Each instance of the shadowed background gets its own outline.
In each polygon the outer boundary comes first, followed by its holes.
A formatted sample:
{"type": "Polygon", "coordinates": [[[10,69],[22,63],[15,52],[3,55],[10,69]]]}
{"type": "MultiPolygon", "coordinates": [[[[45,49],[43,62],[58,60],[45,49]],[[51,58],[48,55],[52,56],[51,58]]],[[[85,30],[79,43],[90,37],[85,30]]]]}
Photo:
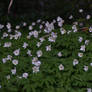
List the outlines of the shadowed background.
{"type": "MultiPolygon", "coordinates": [[[[67,19],[71,14],[76,15],[77,18],[78,16],[79,18],[80,14],[78,14],[78,9],[83,8],[87,14],[91,14],[92,10],[92,0],[14,0],[11,8],[10,17],[11,15],[14,16],[27,16],[31,18],[31,19],[36,18],[34,19],[41,18],[48,18],[46,19],[50,18],[51,19],[57,17],[58,15],[63,17],[63,18],[67,19]]],[[[5,15],[7,15],[7,10],[10,0],[0,0],[0,16],[5,15]]],[[[86,15],[85,13],[84,15],[86,15]]]]}

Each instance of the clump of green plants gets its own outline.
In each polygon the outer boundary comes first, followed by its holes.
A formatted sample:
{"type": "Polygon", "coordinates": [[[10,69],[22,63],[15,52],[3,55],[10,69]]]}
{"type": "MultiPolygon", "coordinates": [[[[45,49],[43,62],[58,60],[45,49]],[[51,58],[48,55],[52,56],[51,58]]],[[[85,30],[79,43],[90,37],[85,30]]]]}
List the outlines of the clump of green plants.
{"type": "Polygon", "coordinates": [[[57,19],[56,19],[51,22],[47,21],[43,21],[40,19],[35,22],[31,22],[33,23],[29,24],[26,22],[22,22],[22,23],[18,25],[14,25],[9,22],[8,21],[6,25],[0,24],[0,92],[51,92],[88,92],[86,91],[91,92],[90,91],[92,87],[92,76],[91,78],[92,72],[92,27],[90,26],[85,27],[81,29],[78,23],[79,22],[75,22],[71,25],[66,25],[65,26],[64,21],[61,17],[57,17],[57,19]]]}

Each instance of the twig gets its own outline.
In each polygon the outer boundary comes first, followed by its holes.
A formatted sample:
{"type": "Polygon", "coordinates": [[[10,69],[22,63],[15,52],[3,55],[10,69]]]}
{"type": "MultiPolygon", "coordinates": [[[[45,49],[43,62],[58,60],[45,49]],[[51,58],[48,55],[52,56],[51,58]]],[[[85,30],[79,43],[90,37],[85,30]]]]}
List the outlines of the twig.
{"type": "Polygon", "coordinates": [[[81,30],[84,32],[86,32],[90,29],[88,27],[85,27],[78,29],[81,30]]]}
{"type": "Polygon", "coordinates": [[[8,8],[8,15],[10,13],[10,9],[13,3],[13,0],[10,0],[10,2],[8,8]]]}

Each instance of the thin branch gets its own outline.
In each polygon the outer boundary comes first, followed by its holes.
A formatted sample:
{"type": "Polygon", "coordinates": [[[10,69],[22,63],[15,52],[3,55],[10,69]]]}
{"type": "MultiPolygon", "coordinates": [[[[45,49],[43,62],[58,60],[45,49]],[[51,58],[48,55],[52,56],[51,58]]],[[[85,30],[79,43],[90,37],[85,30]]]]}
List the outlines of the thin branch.
{"type": "Polygon", "coordinates": [[[8,15],[10,13],[10,9],[13,3],[13,0],[10,0],[10,2],[8,8],[8,15]]]}

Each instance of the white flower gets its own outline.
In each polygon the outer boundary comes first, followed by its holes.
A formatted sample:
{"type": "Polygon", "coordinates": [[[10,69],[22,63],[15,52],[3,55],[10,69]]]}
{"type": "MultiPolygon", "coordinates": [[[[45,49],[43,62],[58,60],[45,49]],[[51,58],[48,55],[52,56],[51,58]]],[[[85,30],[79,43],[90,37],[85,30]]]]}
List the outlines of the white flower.
{"type": "Polygon", "coordinates": [[[59,16],[58,15],[57,20],[58,22],[62,20],[63,19],[59,16]]]}
{"type": "Polygon", "coordinates": [[[33,73],[35,73],[39,72],[39,67],[38,66],[34,66],[33,68],[32,66],[33,73]]]}
{"type": "Polygon", "coordinates": [[[54,30],[54,24],[52,23],[51,22],[49,26],[48,27],[49,32],[50,31],[54,30]]]}
{"type": "Polygon", "coordinates": [[[7,57],[7,60],[11,60],[12,58],[11,54],[10,56],[9,54],[7,57]]]}
{"type": "Polygon", "coordinates": [[[84,66],[84,71],[88,71],[88,66],[84,66]]]}
{"type": "Polygon", "coordinates": [[[18,63],[18,60],[14,59],[13,61],[12,59],[12,63],[15,65],[19,64],[18,63]]]}
{"type": "Polygon", "coordinates": [[[5,42],[3,47],[9,47],[7,48],[11,47],[12,43],[10,42],[5,42]]]}
{"type": "Polygon", "coordinates": [[[29,35],[28,34],[27,39],[30,39],[32,37],[29,35]]]}
{"type": "Polygon", "coordinates": [[[69,30],[68,29],[67,34],[69,34],[73,31],[69,30]]]}
{"type": "Polygon", "coordinates": [[[61,17],[57,17],[58,26],[61,27],[62,27],[62,26],[64,22],[64,21],[61,17]]]}
{"type": "Polygon", "coordinates": [[[26,26],[28,24],[25,22],[23,22],[23,26],[26,26]]]}
{"type": "Polygon", "coordinates": [[[53,42],[55,42],[57,37],[57,33],[52,32],[50,38],[49,36],[48,41],[53,42]]]}
{"type": "Polygon", "coordinates": [[[39,19],[38,18],[37,23],[40,23],[41,21],[41,19],[39,19]]]}
{"type": "Polygon", "coordinates": [[[42,43],[41,42],[37,42],[36,46],[39,47],[40,47],[42,43]]]}
{"type": "Polygon", "coordinates": [[[56,38],[51,36],[48,38],[48,41],[53,42],[55,42],[56,38]]]}
{"type": "Polygon", "coordinates": [[[3,34],[3,38],[6,37],[8,37],[8,35],[5,31],[3,34]]]}
{"type": "Polygon", "coordinates": [[[6,23],[8,24],[6,25],[7,29],[11,29],[11,24],[10,23],[6,23]]]}
{"type": "Polygon", "coordinates": [[[32,36],[34,32],[32,31],[33,32],[29,32],[29,36],[31,37],[32,36]]]}
{"type": "Polygon", "coordinates": [[[11,68],[11,72],[14,76],[16,73],[16,68],[12,69],[11,68]]]}
{"type": "Polygon", "coordinates": [[[83,57],[83,53],[80,53],[79,51],[78,55],[79,57],[83,57]]]}
{"type": "Polygon", "coordinates": [[[78,22],[76,21],[72,23],[75,25],[78,25],[78,22]]]}
{"type": "Polygon", "coordinates": [[[16,30],[15,33],[16,31],[16,37],[17,35],[19,39],[20,38],[22,34],[22,33],[16,30]]]}
{"type": "Polygon", "coordinates": [[[22,77],[26,79],[28,77],[28,73],[24,73],[23,72],[22,77]]]}
{"type": "Polygon", "coordinates": [[[92,27],[90,27],[89,30],[89,32],[92,32],[92,27]]]}
{"type": "Polygon", "coordinates": [[[38,31],[35,30],[33,33],[34,37],[37,38],[38,36],[38,31]]]}
{"type": "Polygon", "coordinates": [[[50,33],[53,29],[54,31],[54,24],[52,23],[46,22],[45,26],[46,26],[44,30],[45,33],[50,33]]]}
{"type": "Polygon", "coordinates": [[[51,36],[55,38],[57,38],[57,33],[51,32],[51,36]]]}
{"type": "Polygon", "coordinates": [[[90,66],[92,66],[92,62],[91,61],[90,66]]]}
{"type": "Polygon", "coordinates": [[[64,67],[61,63],[59,66],[59,70],[64,70],[64,67]]]}
{"type": "Polygon", "coordinates": [[[74,66],[78,64],[79,62],[76,58],[75,60],[74,58],[73,63],[74,66]]]}
{"type": "Polygon", "coordinates": [[[10,79],[10,75],[8,75],[6,77],[8,81],[10,79]]]}
{"type": "Polygon", "coordinates": [[[82,13],[83,11],[83,9],[79,9],[79,12],[82,13]]]}
{"type": "Polygon", "coordinates": [[[81,51],[85,52],[85,45],[82,45],[80,49],[81,51]]]}
{"type": "Polygon", "coordinates": [[[91,17],[91,15],[87,15],[86,18],[88,21],[91,17]]]}
{"type": "Polygon", "coordinates": [[[40,25],[39,28],[42,29],[43,27],[43,25],[40,25]]]}
{"type": "Polygon", "coordinates": [[[18,49],[13,52],[15,56],[18,56],[20,52],[20,49],[18,49]]]}
{"type": "Polygon", "coordinates": [[[60,28],[60,31],[62,35],[66,33],[66,30],[62,28],[60,28]]]}
{"type": "Polygon", "coordinates": [[[53,23],[56,23],[56,21],[57,20],[53,19],[53,23]]]}
{"type": "Polygon", "coordinates": [[[16,29],[20,29],[20,26],[18,25],[17,24],[16,29]]]}
{"type": "Polygon", "coordinates": [[[46,27],[49,27],[50,23],[47,21],[45,24],[46,27]]]}
{"type": "Polygon", "coordinates": [[[37,62],[38,60],[38,58],[37,57],[33,57],[32,62],[37,62]]]}
{"type": "Polygon", "coordinates": [[[61,51],[60,53],[59,51],[58,56],[61,57],[62,55],[61,51]]]}
{"type": "Polygon", "coordinates": [[[29,51],[28,49],[27,54],[30,56],[32,56],[30,49],[29,51]]]}
{"type": "Polygon", "coordinates": [[[6,31],[10,32],[13,30],[9,29],[6,31]]]}
{"type": "Polygon", "coordinates": [[[43,51],[39,50],[37,52],[37,56],[40,57],[41,57],[43,53],[41,52],[43,51]]]}
{"type": "Polygon", "coordinates": [[[88,45],[89,44],[89,40],[85,40],[85,45],[88,45]]]}
{"type": "Polygon", "coordinates": [[[34,22],[32,22],[32,26],[35,26],[37,24],[34,22]]]}
{"type": "Polygon", "coordinates": [[[76,25],[74,25],[73,24],[72,29],[76,29],[76,25]]]}
{"type": "Polygon", "coordinates": [[[0,24],[0,29],[3,29],[4,27],[4,25],[0,24]]]}
{"type": "Polygon", "coordinates": [[[42,42],[46,40],[42,37],[43,38],[39,38],[40,42],[42,42]]]}
{"type": "Polygon", "coordinates": [[[34,29],[33,28],[30,24],[29,29],[30,30],[34,29]]]}
{"type": "Polygon", "coordinates": [[[10,36],[10,40],[14,38],[14,35],[10,35],[12,34],[8,35],[10,36]]]}
{"type": "Polygon", "coordinates": [[[62,27],[63,23],[62,21],[60,22],[58,22],[58,26],[61,27],[62,27]]]}
{"type": "Polygon", "coordinates": [[[32,62],[32,64],[36,66],[40,66],[41,64],[41,62],[39,60],[37,61],[32,62]]]}
{"type": "Polygon", "coordinates": [[[20,37],[18,35],[14,35],[14,39],[16,40],[20,37]]]}
{"type": "Polygon", "coordinates": [[[74,17],[71,15],[70,14],[69,19],[72,19],[74,17]]]}
{"type": "Polygon", "coordinates": [[[73,32],[77,32],[77,28],[73,30],[73,32]]]}
{"type": "Polygon", "coordinates": [[[28,45],[26,42],[25,43],[24,41],[23,48],[26,49],[28,45]]]}
{"type": "Polygon", "coordinates": [[[46,46],[46,51],[51,51],[51,45],[47,45],[49,46],[46,46]]]}
{"type": "Polygon", "coordinates": [[[79,37],[78,41],[81,42],[83,41],[83,37],[79,37]]]}
{"type": "Polygon", "coordinates": [[[7,62],[7,58],[3,58],[2,61],[4,63],[6,63],[7,62]]]}
{"type": "Polygon", "coordinates": [[[91,88],[87,88],[87,92],[92,92],[92,89],[91,88]]]}
{"type": "Polygon", "coordinates": [[[45,34],[46,33],[48,33],[51,32],[46,29],[44,29],[45,34]]]}

